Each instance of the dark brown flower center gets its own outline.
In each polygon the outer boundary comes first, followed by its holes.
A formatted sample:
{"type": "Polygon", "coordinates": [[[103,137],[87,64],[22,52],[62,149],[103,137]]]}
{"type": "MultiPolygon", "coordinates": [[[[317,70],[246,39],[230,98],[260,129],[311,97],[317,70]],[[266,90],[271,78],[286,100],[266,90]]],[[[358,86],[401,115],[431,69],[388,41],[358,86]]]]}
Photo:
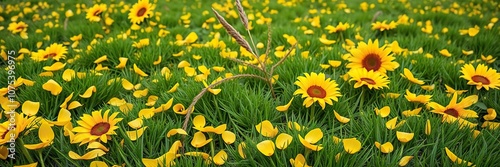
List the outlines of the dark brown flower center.
{"type": "Polygon", "coordinates": [[[101,10],[97,10],[93,13],[94,16],[98,16],[103,12],[101,10]]]}
{"type": "Polygon", "coordinates": [[[489,79],[483,76],[479,75],[475,75],[470,78],[475,82],[479,82],[483,84],[484,85],[489,85],[490,83],[489,79]]]}
{"type": "Polygon", "coordinates": [[[142,8],[137,12],[137,16],[140,17],[141,17],[146,13],[147,9],[146,8],[142,8]]]}
{"type": "Polygon", "coordinates": [[[19,26],[15,29],[17,30],[21,30],[25,28],[24,26],[19,26]]]}
{"type": "Polygon", "coordinates": [[[44,58],[48,58],[51,57],[51,58],[56,56],[58,54],[54,53],[52,53],[44,55],[44,58]]]}
{"type": "Polygon", "coordinates": [[[90,132],[91,135],[100,136],[107,133],[108,132],[110,128],[110,124],[106,122],[100,122],[93,126],[90,132]]]}
{"type": "Polygon", "coordinates": [[[447,109],[443,112],[456,118],[460,117],[459,116],[459,115],[458,111],[452,108],[448,109],[447,109]]]}
{"type": "Polygon", "coordinates": [[[381,59],[378,54],[369,53],[362,61],[362,66],[368,71],[372,70],[376,71],[381,67],[382,61],[381,63],[381,59]]]}
{"type": "Polygon", "coordinates": [[[313,86],[310,86],[307,90],[308,95],[311,97],[322,98],[326,97],[326,92],[322,87],[315,85],[311,85],[313,86]]]}
{"type": "Polygon", "coordinates": [[[373,79],[367,78],[360,78],[361,81],[364,81],[371,85],[376,85],[376,83],[373,79]]]}

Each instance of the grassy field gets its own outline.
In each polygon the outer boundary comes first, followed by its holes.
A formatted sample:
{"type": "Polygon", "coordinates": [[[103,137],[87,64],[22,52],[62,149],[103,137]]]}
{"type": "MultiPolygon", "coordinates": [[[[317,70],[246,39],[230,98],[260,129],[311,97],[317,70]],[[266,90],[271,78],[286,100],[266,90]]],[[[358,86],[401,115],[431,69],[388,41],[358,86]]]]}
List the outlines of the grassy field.
{"type": "Polygon", "coordinates": [[[496,0],[442,1],[379,0],[375,1],[276,0],[208,1],[203,0],[123,1],[110,0],[78,1],[25,1],[5,0],[0,2],[0,33],[1,39],[0,80],[1,108],[0,123],[0,166],[255,166],[494,166],[500,163],[500,120],[496,113],[500,108],[500,61],[496,61],[500,52],[499,4],[496,0]]]}

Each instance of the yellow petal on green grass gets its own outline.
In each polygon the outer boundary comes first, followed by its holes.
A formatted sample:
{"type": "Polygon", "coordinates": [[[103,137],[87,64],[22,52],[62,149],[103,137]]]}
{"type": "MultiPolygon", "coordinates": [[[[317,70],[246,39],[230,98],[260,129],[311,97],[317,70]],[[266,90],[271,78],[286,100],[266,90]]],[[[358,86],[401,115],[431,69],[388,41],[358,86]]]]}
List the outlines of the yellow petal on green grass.
{"type": "Polygon", "coordinates": [[[475,52],[472,50],[468,51],[466,50],[462,50],[462,53],[466,56],[473,54],[475,52]]]}
{"type": "Polygon", "coordinates": [[[397,118],[397,117],[394,118],[386,122],[386,128],[390,130],[394,129],[396,128],[397,118]]]}
{"type": "Polygon", "coordinates": [[[440,54],[446,57],[451,57],[452,55],[447,49],[443,49],[439,51],[440,54]]]}
{"type": "Polygon", "coordinates": [[[90,98],[95,91],[96,93],[96,88],[95,86],[91,86],[83,93],[85,94],[79,95],[79,96],[83,98],[90,98]]]}
{"type": "Polygon", "coordinates": [[[168,131],[166,136],[169,137],[170,137],[177,134],[187,135],[187,132],[181,128],[176,128],[178,129],[172,129],[168,131]]]}
{"type": "Polygon", "coordinates": [[[89,167],[109,167],[105,162],[101,161],[93,161],[91,162],[89,167]]]}
{"type": "Polygon", "coordinates": [[[67,82],[71,81],[76,75],[76,72],[72,69],[67,69],[63,72],[62,77],[62,79],[66,81],[67,82]]]}
{"type": "Polygon", "coordinates": [[[76,153],[72,151],[71,150],[68,154],[71,159],[78,160],[90,160],[103,155],[106,154],[103,150],[99,149],[95,149],[93,150],[88,152],[81,156],[76,153]]]}
{"type": "Polygon", "coordinates": [[[223,150],[220,150],[213,158],[213,162],[217,165],[223,165],[227,159],[228,157],[227,153],[223,150]]]}
{"type": "Polygon", "coordinates": [[[53,72],[49,71],[45,72],[41,72],[39,75],[39,76],[44,77],[53,77],[54,73],[53,75],[53,72]]]}
{"type": "Polygon", "coordinates": [[[57,71],[65,67],[66,63],[62,64],[64,63],[58,62],[56,62],[50,66],[47,66],[43,67],[44,70],[49,71],[57,71]]]}
{"type": "Polygon", "coordinates": [[[133,68],[135,73],[143,77],[145,77],[149,75],[147,74],[143,71],[135,64],[134,63],[133,68]]]}
{"type": "Polygon", "coordinates": [[[74,92],[73,92],[68,96],[67,96],[63,102],[59,107],[61,108],[65,108],[66,109],[67,108],[67,104],[73,97],[74,92]]]}
{"type": "Polygon", "coordinates": [[[43,148],[48,146],[51,145],[52,142],[54,138],[54,133],[51,127],[48,123],[45,122],[40,125],[38,133],[39,138],[41,141],[41,143],[35,144],[25,144],[24,147],[28,149],[33,150],[43,148]]]}
{"type": "Polygon", "coordinates": [[[115,68],[122,69],[126,67],[126,64],[128,60],[128,58],[124,57],[120,57],[119,59],[119,63],[116,67],[115,65],[115,68]]]}
{"type": "Polygon", "coordinates": [[[235,139],[236,139],[236,135],[233,132],[229,131],[225,131],[222,133],[222,137],[223,141],[227,144],[231,144],[234,143],[235,139]]]}
{"type": "Polygon", "coordinates": [[[82,104],[80,102],[76,101],[72,101],[68,106],[68,110],[71,110],[82,106],[82,104]]]}
{"type": "Polygon", "coordinates": [[[246,149],[246,144],[243,142],[239,144],[238,147],[238,152],[241,158],[246,159],[246,156],[244,152],[244,149],[246,149]]]}
{"type": "Polygon", "coordinates": [[[425,90],[430,91],[434,90],[435,86],[434,84],[430,85],[422,85],[421,88],[425,90]]]}
{"type": "Polygon", "coordinates": [[[123,105],[127,103],[124,99],[120,99],[115,97],[112,98],[106,103],[111,105],[114,106],[119,106],[123,105]]]}
{"type": "Polygon", "coordinates": [[[23,114],[29,116],[33,116],[37,114],[39,110],[40,106],[40,102],[38,102],[28,101],[30,100],[26,101],[22,104],[22,110],[23,114]]]}
{"type": "Polygon", "coordinates": [[[198,129],[201,128],[205,127],[206,121],[204,116],[202,115],[196,115],[198,116],[194,117],[193,122],[194,127],[198,129]]]}
{"type": "Polygon", "coordinates": [[[126,131],[127,135],[131,141],[135,141],[140,137],[142,136],[144,132],[147,128],[147,126],[146,126],[144,127],[143,127],[137,130],[133,131],[126,131]]]}
{"type": "Polygon", "coordinates": [[[50,80],[43,84],[42,87],[44,90],[49,91],[50,91],[52,95],[56,96],[60,94],[61,93],[63,88],[55,81],[51,79],[50,80]]]}
{"type": "Polygon", "coordinates": [[[174,113],[178,114],[183,115],[187,114],[187,109],[185,109],[184,105],[180,103],[176,103],[178,104],[175,104],[172,108],[174,112],[174,113]]]}
{"type": "Polygon", "coordinates": [[[497,117],[497,113],[496,113],[495,109],[491,108],[488,108],[487,111],[488,114],[483,116],[483,117],[486,121],[490,121],[495,119],[497,117]]]}
{"type": "Polygon", "coordinates": [[[161,112],[166,111],[172,107],[173,102],[174,98],[172,97],[170,100],[165,103],[160,105],[161,106],[157,108],[153,111],[156,113],[157,113],[161,112]]]}
{"type": "Polygon", "coordinates": [[[389,106],[385,106],[380,109],[376,108],[375,107],[375,111],[376,115],[379,115],[383,118],[387,117],[390,113],[390,108],[389,106]]]}
{"type": "Polygon", "coordinates": [[[478,137],[477,136],[481,134],[481,131],[477,130],[473,130],[473,137],[474,139],[478,137]]]}
{"type": "Polygon", "coordinates": [[[274,138],[278,133],[278,131],[277,127],[273,127],[272,123],[269,121],[267,120],[265,120],[255,126],[256,130],[262,135],[266,137],[274,138]]]}
{"type": "Polygon", "coordinates": [[[185,72],[187,76],[191,77],[195,75],[196,75],[196,71],[195,68],[191,67],[186,67],[184,68],[184,72],[185,72]]]}
{"type": "Polygon", "coordinates": [[[93,141],[95,142],[90,142],[87,147],[86,150],[93,149],[100,149],[106,152],[107,152],[110,150],[104,146],[101,142],[93,141]]]}
{"type": "Polygon", "coordinates": [[[179,65],[178,63],[177,68],[181,68],[190,67],[190,63],[184,60],[183,59],[180,63],[179,61],[179,65]]]}
{"type": "Polygon", "coordinates": [[[133,104],[131,103],[125,103],[127,104],[120,105],[119,108],[122,113],[127,114],[128,114],[128,112],[132,110],[133,106],[133,104]]]}
{"type": "Polygon", "coordinates": [[[162,167],[165,166],[160,164],[166,164],[167,167],[174,166],[175,164],[174,160],[177,156],[176,157],[176,153],[170,152],[168,152],[155,159],[142,158],[142,162],[145,167],[158,167],[158,166],[162,167]]]}
{"type": "Polygon", "coordinates": [[[406,110],[402,112],[403,115],[407,117],[413,116],[417,116],[420,112],[422,108],[423,107],[418,107],[420,108],[417,108],[413,110],[406,110]]]}
{"type": "Polygon", "coordinates": [[[406,143],[412,140],[414,136],[414,133],[410,133],[404,132],[396,131],[396,135],[399,141],[403,143],[406,143]]]}
{"type": "Polygon", "coordinates": [[[145,109],[141,109],[138,114],[138,116],[139,118],[148,119],[152,117],[152,115],[153,117],[155,113],[154,112],[154,108],[143,108],[145,109]]]}
{"type": "Polygon", "coordinates": [[[328,61],[329,65],[330,65],[335,68],[339,67],[340,66],[342,62],[340,61],[334,60],[330,60],[328,61]]]}
{"type": "Polygon", "coordinates": [[[319,151],[323,149],[322,145],[321,144],[317,145],[315,145],[311,144],[308,140],[307,142],[299,133],[298,137],[299,135],[299,140],[304,147],[310,150],[315,151],[319,151]]]}
{"type": "Polygon", "coordinates": [[[362,147],[361,142],[355,138],[349,138],[347,139],[342,139],[343,146],[345,151],[350,154],[354,154],[358,152],[359,152],[362,147]]]}
{"type": "Polygon", "coordinates": [[[491,130],[495,130],[499,128],[500,128],[500,123],[498,122],[485,121],[481,126],[483,128],[487,128],[491,130]]]}
{"type": "Polygon", "coordinates": [[[425,133],[426,135],[430,135],[431,133],[431,129],[432,131],[431,127],[431,123],[429,119],[426,120],[425,129],[425,133]]]}
{"type": "Polygon", "coordinates": [[[135,129],[141,128],[143,124],[143,120],[141,118],[137,118],[129,122],[128,123],[129,126],[135,129]]]}
{"type": "Polygon", "coordinates": [[[468,30],[468,34],[471,38],[472,37],[476,36],[479,32],[480,31],[479,27],[475,26],[477,27],[469,28],[468,30]]]}
{"type": "Polygon", "coordinates": [[[196,148],[199,148],[204,146],[210,142],[212,141],[212,139],[208,139],[208,141],[204,133],[202,132],[196,132],[193,137],[192,142],[191,140],[191,145],[196,148]]]}
{"type": "Polygon", "coordinates": [[[63,126],[67,124],[71,121],[71,114],[67,109],[63,108],[62,107],[59,111],[58,116],[56,121],[50,121],[50,123],[58,126],[63,126]]]}
{"type": "Polygon", "coordinates": [[[141,98],[147,96],[149,90],[147,89],[143,89],[145,90],[137,90],[133,92],[133,96],[137,98],[141,98]]]}
{"type": "Polygon", "coordinates": [[[293,139],[294,138],[290,135],[285,133],[282,133],[278,135],[276,139],[276,148],[281,149],[279,150],[283,150],[287,148],[291,143],[293,139]]]}
{"type": "Polygon", "coordinates": [[[269,140],[265,140],[257,144],[257,148],[263,155],[268,156],[272,156],[274,153],[275,149],[275,145],[273,141],[269,140]]]}
{"type": "Polygon", "coordinates": [[[298,154],[295,158],[295,159],[292,158],[289,160],[292,166],[295,167],[310,167],[307,163],[305,158],[302,154],[298,154]]]}
{"type": "Polygon", "coordinates": [[[391,153],[394,149],[393,145],[391,144],[393,143],[387,142],[383,144],[378,143],[380,142],[375,142],[375,146],[383,153],[391,153]]]}
{"type": "Polygon", "coordinates": [[[161,55],[160,57],[159,55],[157,60],[153,62],[153,65],[157,65],[161,63],[162,59],[161,55]]]}
{"type": "Polygon", "coordinates": [[[333,141],[336,145],[337,144],[339,143],[343,140],[341,139],[340,138],[336,136],[332,136],[333,141]]]}
{"type": "Polygon", "coordinates": [[[399,166],[406,166],[408,163],[414,156],[405,156],[401,158],[399,162],[399,166]]]}
{"type": "Polygon", "coordinates": [[[344,117],[339,114],[334,110],[334,114],[336,118],[339,122],[344,123],[344,124],[349,122],[351,120],[348,118],[344,117]]]}
{"type": "Polygon", "coordinates": [[[102,62],[107,60],[107,55],[104,55],[100,57],[93,62],[96,64],[100,64],[102,62]]]}
{"type": "Polygon", "coordinates": [[[473,164],[473,163],[465,161],[458,157],[446,147],[445,146],[445,151],[447,156],[448,156],[451,161],[458,164],[467,163],[467,166],[472,166],[473,164]]]}
{"type": "Polygon", "coordinates": [[[39,162],[37,162],[33,163],[24,165],[16,165],[12,167],[37,167],[38,163],[39,162]]]}
{"type": "Polygon", "coordinates": [[[281,111],[279,112],[283,112],[287,111],[291,104],[294,98],[293,96],[292,98],[286,105],[278,106],[277,105],[276,110],[281,111]]]}
{"type": "Polygon", "coordinates": [[[187,152],[182,155],[193,156],[201,157],[206,160],[209,160],[210,156],[208,153],[200,152],[187,152]]]}
{"type": "Polygon", "coordinates": [[[158,96],[152,95],[151,94],[148,98],[146,105],[147,106],[154,106],[157,100],[159,99],[158,96]]]}
{"type": "Polygon", "coordinates": [[[294,129],[298,131],[300,131],[305,128],[296,122],[289,121],[287,124],[287,127],[290,129],[294,129]]]}
{"type": "Polygon", "coordinates": [[[172,88],[167,91],[169,93],[171,93],[176,92],[178,87],[179,87],[179,83],[176,83],[172,88]]]}
{"type": "Polygon", "coordinates": [[[122,79],[122,83],[121,83],[124,89],[129,90],[130,90],[134,89],[134,85],[129,81],[126,79],[122,79]]]}

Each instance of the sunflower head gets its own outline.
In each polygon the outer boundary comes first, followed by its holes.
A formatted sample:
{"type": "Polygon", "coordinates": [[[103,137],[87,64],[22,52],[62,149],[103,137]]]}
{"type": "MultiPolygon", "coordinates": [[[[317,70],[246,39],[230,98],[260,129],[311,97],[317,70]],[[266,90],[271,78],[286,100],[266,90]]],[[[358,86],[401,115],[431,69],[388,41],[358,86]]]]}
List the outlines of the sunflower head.
{"type": "Polygon", "coordinates": [[[469,109],[465,109],[475,104],[478,100],[478,96],[476,95],[467,96],[457,103],[458,95],[457,91],[456,93],[455,91],[452,98],[447,106],[443,106],[435,102],[431,102],[427,105],[434,110],[431,111],[431,112],[444,115],[452,116],[456,118],[477,118],[478,114],[474,111],[469,109]]]}
{"type": "Polygon", "coordinates": [[[101,15],[107,8],[106,4],[95,4],[94,6],[88,9],[86,15],[86,19],[87,19],[92,22],[99,22],[101,19],[101,15]]]}
{"type": "Polygon", "coordinates": [[[357,68],[355,69],[351,69],[348,73],[351,78],[350,81],[356,81],[354,88],[358,88],[364,85],[366,85],[369,89],[373,89],[373,88],[377,89],[381,89],[385,87],[388,88],[389,81],[387,77],[388,76],[383,75],[378,72],[372,70],[368,71],[364,68],[357,68]]]}
{"type": "Polygon", "coordinates": [[[134,4],[130,10],[130,12],[128,15],[128,17],[133,24],[139,24],[145,20],[146,18],[150,18],[153,14],[154,5],[150,4],[149,1],[150,0],[140,0],[135,4],[134,4]]]}
{"type": "Polygon", "coordinates": [[[332,105],[334,101],[338,101],[338,99],[341,95],[339,91],[338,85],[335,81],[330,79],[326,77],[324,73],[320,73],[318,74],[313,72],[309,74],[307,73],[303,74],[306,76],[299,76],[297,82],[296,80],[295,84],[300,87],[294,93],[293,95],[302,94],[302,98],[305,98],[303,105],[309,108],[314,102],[318,102],[323,110],[325,107],[325,103],[332,105]]]}
{"type": "Polygon", "coordinates": [[[72,132],[76,132],[75,137],[75,142],[79,142],[83,144],[97,140],[99,140],[105,143],[112,137],[109,136],[117,134],[114,132],[119,127],[115,125],[123,119],[121,118],[116,118],[118,112],[112,113],[114,114],[109,115],[110,110],[106,110],[103,116],[101,110],[95,111],[90,115],[88,114],[84,114],[79,121],[76,122],[80,125],[77,127],[73,128],[72,132]]]}
{"type": "Polygon", "coordinates": [[[476,89],[478,90],[482,88],[489,90],[489,88],[498,89],[499,89],[500,85],[500,74],[494,69],[490,68],[483,64],[479,64],[476,69],[471,65],[473,64],[466,64],[461,68],[461,72],[463,75],[459,77],[468,80],[468,85],[476,85],[476,89]]]}
{"type": "Polygon", "coordinates": [[[347,64],[347,68],[364,68],[368,71],[376,71],[384,74],[388,71],[394,71],[398,66],[399,68],[399,63],[392,61],[396,58],[391,55],[391,49],[384,46],[379,48],[379,44],[378,40],[373,41],[369,39],[368,43],[362,42],[359,43],[357,48],[349,50],[351,57],[348,58],[349,64],[347,64]]]}

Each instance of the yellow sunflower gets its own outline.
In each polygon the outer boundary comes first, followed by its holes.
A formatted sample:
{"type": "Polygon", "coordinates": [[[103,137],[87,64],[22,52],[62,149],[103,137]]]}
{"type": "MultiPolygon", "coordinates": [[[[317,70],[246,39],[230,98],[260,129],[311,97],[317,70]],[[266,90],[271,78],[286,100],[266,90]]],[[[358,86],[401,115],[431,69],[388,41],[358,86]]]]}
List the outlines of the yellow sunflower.
{"type": "Polygon", "coordinates": [[[82,144],[88,143],[92,141],[99,140],[105,143],[110,139],[111,139],[111,135],[116,135],[115,130],[119,128],[116,124],[123,119],[121,118],[116,118],[119,112],[115,112],[109,116],[110,109],[105,111],[104,115],[101,115],[101,110],[92,112],[93,115],[85,114],[80,118],[82,119],[76,122],[80,125],[77,127],[73,128],[72,132],[76,132],[75,137],[75,142],[79,142],[82,144]]]}
{"type": "Polygon", "coordinates": [[[24,22],[20,21],[19,23],[13,22],[9,24],[8,29],[10,31],[14,34],[21,32],[23,32],[27,31],[28,25],[24,22]]]}
{"type": "Polygon", "coordinates": [[[364,85],[368,86],[369,89],[375,88],[376,89],[381,89],[384,87],[388,87],[389,82],[388,77],[372,70],[368,71],[364,68],[357,68],[349,71],[348,73],[351,78],[350,81],[356,81],[354,88],[358,88],[364,85]]]}
{"type": "Polygon", "coordinates": [[[478,90],[484,87],[487,91],[488,90],[490,89],[488,88],[499,89],[500,85],[500,74],[494,69],[489,68],[485,65],[483,64],[479,64],[476,69],[471,65],[473,64],[466,64],[461,68],[461,72],[463,75],[459,77],[468,80],[468,85],[476,85],[476,89],[478,90]]]}
{"type": "Polygon", "coordinates": [[[148,18],[152,16],[153,14],[154,5],[150,4],[149,1],[150,0],[140,0],[135,4],[134,4],[132,8],[130,10],[128,17],[131,21],[131,23],[135,24],[139,24],[144,21],[145,18],[148,18]]]}
{"type": "Polygon", "coordinates": [[[352,56],[348,58],[349,64],[347,64],[347,68],[364,68],[368,71],[372,70],[385,74],[387,70],[392,71],[398,67],[399,67],[399,63],[392,61],[396,58],[392,56],[390,48],[383,47],[379,48],[379,44],[378,40],[373,41],[369,39],[368,43],[362,42],[359,43],[357,48],[349,50],[349,51],[352,56]]]}
{"type": "Polygon", "coordinates": [[[341,95],[339,91],[338,85],[335,81],[330,79],[331,78],[326,79],[326,77],[324,73],[317,74],[313,72],[311,74],[305,73],[305,77],[300,75],[295,83],[300,88],[295,91],[293,95],[302,94],[302,98],[305,98],[303,105],[309,108],[314,102],[318,102],[323,110],[325,107],[325,103],[332,105],[333,104],[332,100],[337,101],[341,95]]]}
{"type": "Polygon", "coordinates": [[[456,118],[460,117],[461,118],[477,118],[478,115],[474,110],[464,109],[474,104],[478,101],[478,96],[476,95],[472,95],[467,97],[463,99],[457,104],[457,98],[458,94],[459,93],[455,92],[450,102],[446,107],[439,104],[435,102],[429,102],[428,107],[434,108],[431,112],[439,114],[446,114],[452,116],[456,118]]]}
{"type": "Polygon", "coordinates": [[[44,50],[40,50],[32,54],[32,59],[36,61],[43,61],[48,59],[51,58],[57,61],[58,61],[65,58],[65,54],[67,54],[67,48],[65,47],[61,44],[53,43],[55,44],[52,44],[44,50]]]}
{"type": "Polygon", "coordinates": [[[106,4],[95,4],[94,6],[88,9],[86,15],[86,19],[87,19],[92,22],[97,22],[101,21],[101,15],[107,8],[106,4]]]}

